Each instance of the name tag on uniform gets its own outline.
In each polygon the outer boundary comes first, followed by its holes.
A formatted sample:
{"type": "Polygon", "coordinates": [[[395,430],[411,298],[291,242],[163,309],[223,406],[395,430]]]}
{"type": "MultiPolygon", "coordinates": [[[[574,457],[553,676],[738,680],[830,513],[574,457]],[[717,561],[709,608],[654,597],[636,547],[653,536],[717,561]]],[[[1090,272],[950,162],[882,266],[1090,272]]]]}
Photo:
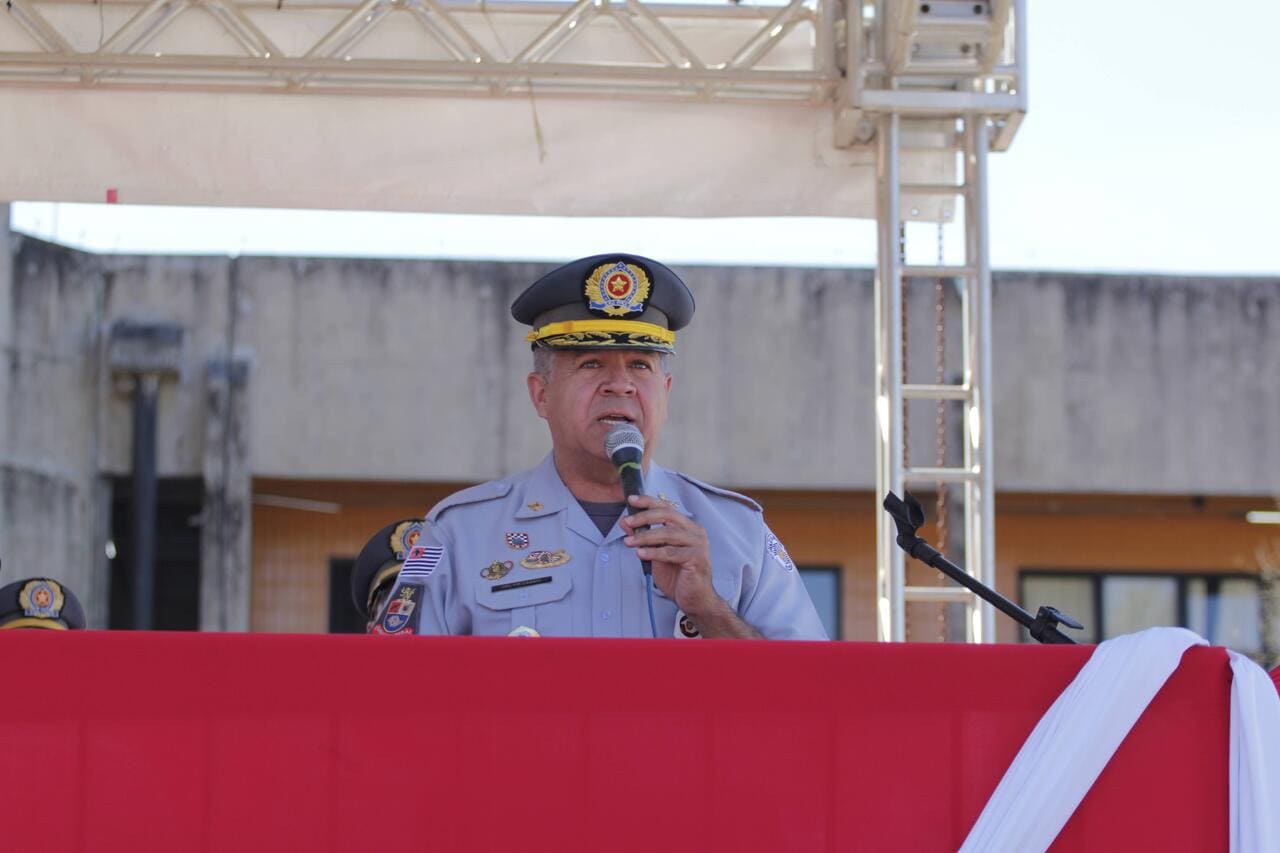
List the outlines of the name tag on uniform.
{"type": "Polygon", "coordinates": [[[552,582],[554,577],[548,575],[502,584],[496,585],[490,588],[490,592],[495,594],[504,591],[522,588],[552,582]]]}

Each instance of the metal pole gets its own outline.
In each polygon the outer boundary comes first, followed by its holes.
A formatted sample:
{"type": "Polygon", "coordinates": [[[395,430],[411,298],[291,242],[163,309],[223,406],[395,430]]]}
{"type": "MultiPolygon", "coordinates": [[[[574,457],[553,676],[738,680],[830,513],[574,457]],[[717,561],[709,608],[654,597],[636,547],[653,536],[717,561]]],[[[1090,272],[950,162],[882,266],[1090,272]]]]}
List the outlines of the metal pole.
{"type": "Polygon", "coordinates": [[[135,378],[133,409],[132,487],[131,511],[133,562],[133,627],[138,630],[150,630],[153,624],[154,602],[154,572],[157,482],[156,471],[156,420],[159,377],[154,374],[137,374],[135,378]]]}
{"type": "MultiPolygon", "coordinates": [[[[974,394],[965,411],[970,440],[966,449],[967,461],[977,469],[977,477],[966,485],[966,504],[970,521],[966,535],[966,562],[968,570],[989,587],[995,587],[993,440],[991,394],[991,279],[988,236],[988,167],[989,131],[986,116],[969,114],[965,116],[965,172],[970,191],[970,203],[966,205],[966,232],[967,264],[974,268],[973,290],[970,296],[970,342],[973,374],[970,378],[974,394]]],[[[971,628],[977,642],[995,642],[995,613],[988,604],[979,606],[980,617],[971,628]]]]}
{"type": "MultiPolygon", "coordinates": [[[[902,273],[899,190],[900,118],[888,112],[879,119],[877,170],[878,216],[878,255],[874,294],[876,317],[876,378],[877,504],[890,491],[901,495],[903,486],[902,359],[902,304],[899,284],[902,273]]],[[[904,556],[895,544],[896,528],[888,514],[877,513],[877,636],[879,640],[901,641],[905,639],[904,556]]]]}

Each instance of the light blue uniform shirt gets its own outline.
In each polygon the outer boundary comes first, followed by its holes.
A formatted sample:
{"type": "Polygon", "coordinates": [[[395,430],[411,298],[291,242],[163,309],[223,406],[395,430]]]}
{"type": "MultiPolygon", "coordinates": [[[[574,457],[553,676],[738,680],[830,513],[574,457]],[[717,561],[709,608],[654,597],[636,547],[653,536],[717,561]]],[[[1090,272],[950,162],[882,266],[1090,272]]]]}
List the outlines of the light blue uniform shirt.
{"type": "MultiPolygon", "coordinates": [[[[506,635],[517,629],[531,629],[542,636],[651,637],[643,575],[634,549],[623,544],[624,531],[617,523],[603,536],[559,477],[550,453],[536,469],[460,491],[436,505],[427,515],[425,528],[388,601],[401,604],[385,612],[380,624],[384,633],[506,635]]],[[[652,464],[645,477],[645,492],[665,500],[707,530],[714,589],[741,617],[767,638],[823,640],[827,636],[791,558],[764,522],[761,507],[746,496],[719,489],[652,464]]],[[[658,637],[685,637],[694,632],[687,620],[682,631],[678,606],[655,587],[654,606],[658,637]]]]}

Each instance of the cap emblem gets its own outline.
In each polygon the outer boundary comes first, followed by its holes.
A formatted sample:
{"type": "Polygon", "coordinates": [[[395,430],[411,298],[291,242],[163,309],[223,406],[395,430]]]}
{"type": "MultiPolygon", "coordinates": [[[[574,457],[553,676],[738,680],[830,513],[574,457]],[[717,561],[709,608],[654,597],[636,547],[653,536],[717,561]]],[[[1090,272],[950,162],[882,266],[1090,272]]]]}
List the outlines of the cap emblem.
{"type": "Polygon", "coordinates": [[[602,314],[607,317],[623,317],[644,312],[650,294],[651,286],[647,273],[637,265],[619,261],[598,266],[586,280],[585,295],[588,309],[597,314],[602,314]]]}
{"type": "Polygon", "coordinates": [[[404,521],[395,527],[389,539],[389,547],[398,560],[403,560],[416,544],[423,530],[423,523],[419,521],[404,521]]]}
{"type": "Polygon", "coordinates": [[[64,604],[64,596],[60,585],[55,581],[44,579],[36,579],[25,584],[19,594],[19,603],[26,616],[50,619],[58,619],[64,604]]]}

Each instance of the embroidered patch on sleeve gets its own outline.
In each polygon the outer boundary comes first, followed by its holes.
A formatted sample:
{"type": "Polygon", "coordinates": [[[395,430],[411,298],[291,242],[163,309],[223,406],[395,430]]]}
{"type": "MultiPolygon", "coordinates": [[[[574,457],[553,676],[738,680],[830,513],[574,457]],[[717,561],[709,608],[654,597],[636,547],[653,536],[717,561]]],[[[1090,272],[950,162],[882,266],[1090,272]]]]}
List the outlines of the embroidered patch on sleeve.
{"type": "Polygon", "coordinates": [[[439,546],[429,546],[415,545],[410,551],[400,572],[400,578],[405,579],[413,578],[418,579],[425,579],[431,575],[442,560],[444,552],[443,548],[439,546]]]}
{"type": "Polygon", "coordinates": [[[770,531],[767,536],[766,547],[767,552],[782,566],[789,572],[795,570],[795,565],[785,548],[776,536],[770,531]]]}
{"type": "Polygon", "coordinates": [[[388,635],[398,634],[403,635],[417,635],[424,587],[419,584],[405,584],[400,586],[395,597],[389,602],[382,618],[375,627],[373,633],[388,635]]]}

